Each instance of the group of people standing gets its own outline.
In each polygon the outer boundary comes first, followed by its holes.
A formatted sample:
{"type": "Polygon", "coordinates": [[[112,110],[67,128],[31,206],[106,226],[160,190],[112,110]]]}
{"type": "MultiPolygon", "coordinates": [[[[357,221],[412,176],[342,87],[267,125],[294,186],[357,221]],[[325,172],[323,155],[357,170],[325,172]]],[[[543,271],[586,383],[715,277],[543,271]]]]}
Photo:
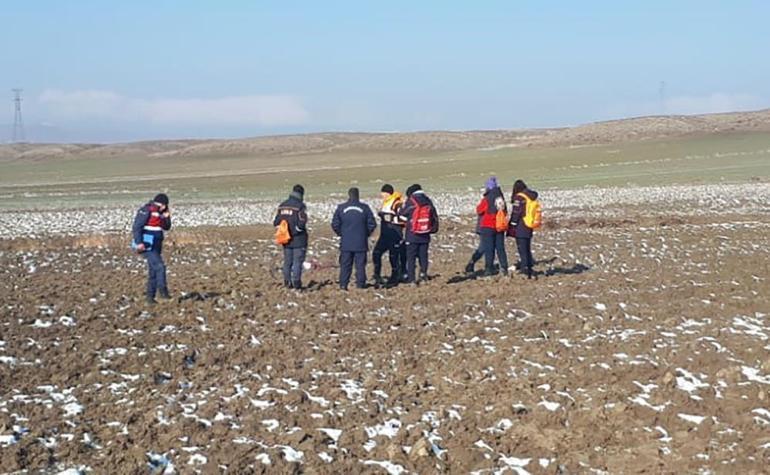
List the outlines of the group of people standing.
{"type": "Polygon", "coordinates": [[[519,256],[518,269],[530,279],[533,277],[534,260],[531,249],[533,230],[539,228],[541,220],[537,192],[528,188],[524,181],[518,180],[514,183],[510,199],[512,212],[508,213],[506,199],[496,177],[492,176],[486,181],[484,195],[476,207],[477,219],[476,233],[480,236],[480,244],[471,257],[465,269],[465,273],[474,273],[475,264],[483,257],[485,261],[484,275],[489,276],[494,274],[494,260],[497,255],[500,272],[507,276],[509,267],[505,245],[505,237],[515,237],[519,256]],[[532,208],[536,203],[536,209],[532,208]]]}
{"type": "MultiPolygon", "coordinates": [[[[390,183],[381,187],[382,204],[378,212],[380,220],[380,233],[372,253],[375,286],[393,286],[403,283],[412,284],[428,280],[429,252],[431,236],[439,231],[439,217],[433,203],[419,184],[411,185],[402,196],[390,183]],[[386,279],[382,278],[383,257],[387,252],[392,274],[386,279]],[[419,263],[419,277],[416,271],[419,263]]],[[[476,263],[483,257],[485,261],[484,276],[495,275],[495,256],[501,273],[507,276],[509,267],[505,245],[506,237],[515,237],[520,260],[517,268],[532,279],[534,263],[531,248],[532,231],[540,226],[538,195],[521,180],[514,182],[510,199],[511,209],[509,214],[506,198],[494,175],[486,181],[484,195],[476,207],[477,219],[476,231],[480,238],[480,243],[465,268],[465,273],[474,274],[476,263]]],[[[340,237],[339,282],[340,289],[347,290],[355,268],[355,284],[357,288],[365,288],[367,284],[366,267],[369,248],[369,239],[377,227],[375,215],[367,204],[361,202],[359,188],[348,189],[348,200],[338,205],[332,218],[331,227],[335,234],[340,237]]],[[[274,221],[277,228],[286,223],[287,235],[284,241],[276,239],[284,248],[283,278],[285,287],[302,289],[302,274],[307,242],[307,213],[303,202],[304,188],[300,185],[295,185],[289,199],[279,205],[274,221]]]]}
{"type": "MultiPolygon", "coordinates": [[[[390,183],[381,187],[382,204],[377,213],[380,219],[380,233],[372,253],[375,286],[393,286],[403,283],[414,284],[428,280],[430,237],[439,231],[439,216],[432,201],[419,184],[410,185],[402,196],[390,183]],[[387,252],[391,270],[387,279],[383,278],[383,257],[387,252]]],[[[464,270],[473,275],[476,263],[483,257],[486,264],[482,275],[489,276],[495,274],[495,257],[502,274],[507,275],[509,267],[505,245],[506,237],[515,237],[520,261],[517,268],[532,279],[534,262],[531,249],[532,234],[540,225],[540,211],[537,192],[530,190],[521,179],[514,183],[510,199],[511,209],[509,214],[506,198],[495,176],[486,180],[484,195],[476,207],[477,219],[476,231],[481,240],[464,270]]],[[[370,238],[377,228],[377,222],[371,208],[360,200],[359,188],[348,189],[348,199],[337,206],[331,221],[332,231],[340,237],[339,282],[340,289],[347,290],[355,268],[355,286],[364,289],[367,285],[366,267],[370,238]]],[[[137,211],[132,228],[132,248],[147,259],[148,269],[146,296],[147,303],[154,304],[156,295],[170,299],[166,279],[166,266],[161,256],[164,232],[171,228],[171,218],[168,195],[161,193],[137,211]]],[[[279,205],[273,223],[276,228],[276,242],[283,246],[283,281],[285,287],[299,290],[303,289],[302,278],[308,246],[308,216],[304,201],[305,189],[299,184],[294,186],[288,198],[279,205]]]]}
{"type": "MultiPolygon", "coordinates": [[[[412,184],[405,192],[405,197],[394,189],[392,185],[387,184],[381,187],[382,206],[378,212],[381,223],[379,237],[372,253],[375,286],[392,286],[402,283],[415,283],[428,280],[429,250],[431,235],[439,231],[439,218],[433,203],[418,184],[412,184]],[[392,272],[386,281],[382,275],[382,258],[387,252],[392,272]],[[420,271],[417,277],[418,263],[420,271]]],[[[378,226],[370,206],[360,201],[360,190],[354,186],[348,190],[348,200],[338,205],[332,218],[331,227],[335,234],[340,237],[340,263],[339,287],[347,291],[355,268],[355,284],[357,288],[365,288],[367,284],[366,268],[370,237],[378,226]]],[[[295,185],[289,198],[279,205],[274,221],[277,228],[276,241],[284,246],[283,277],[286,288],[302,289],[302,274],[307,244],[307,212],[303,201],[304,189],[301,185],[295,185]],[[284,222],[288,231],[290,239],[279,237],[284,222]]]]}

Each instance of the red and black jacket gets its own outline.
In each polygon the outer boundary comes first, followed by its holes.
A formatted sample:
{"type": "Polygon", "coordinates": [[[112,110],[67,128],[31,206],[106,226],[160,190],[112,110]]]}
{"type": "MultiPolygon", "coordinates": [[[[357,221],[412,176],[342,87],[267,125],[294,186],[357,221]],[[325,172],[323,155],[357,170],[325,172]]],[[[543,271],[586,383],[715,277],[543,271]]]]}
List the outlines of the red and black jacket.
{"type": "Polygon", "coordinates": [[[152,235],[156,244],[157,249],[160,250],[160,243],[163,239],[163,233],[171,228],[171,219],[162,215],[160,205],[153,202],[149,202],[140,208],[137,213],[132,228],[133,242],[137,244],[145,242],[144,235],[152,235]]]}
{"type": "Polygon", "coordinates": [[[496,229],[496,217],[498,209],[497,208],[496,201],[500,198],[504,199],[501,189],[498,187],[491,190],[487,190],[482,199],[476,207],[476,211],[480,218],[478,225],[480,229],[496,229]]]}

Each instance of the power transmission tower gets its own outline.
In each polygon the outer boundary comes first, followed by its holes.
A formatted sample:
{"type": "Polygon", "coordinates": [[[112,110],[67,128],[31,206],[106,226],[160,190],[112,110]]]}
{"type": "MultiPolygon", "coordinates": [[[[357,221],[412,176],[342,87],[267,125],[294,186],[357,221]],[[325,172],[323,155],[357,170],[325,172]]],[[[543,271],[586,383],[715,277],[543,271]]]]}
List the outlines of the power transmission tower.
{"type": "Polygon", "coordinates": [[[21,142],[25,141],[25,136],[22,113],[21,107],[22,99],[21,94],[23,90],[21,89],[12,89],[14,96],[14,100],[15,108],[13,129],[12,136],[12,142],[21,142]]]}
{"type": "Polygon", "coordinates": [[[666,103],[666,81],[661,81],[659,85],[659,102],[660,114],[665,114],[667,110],[666,103]]]}

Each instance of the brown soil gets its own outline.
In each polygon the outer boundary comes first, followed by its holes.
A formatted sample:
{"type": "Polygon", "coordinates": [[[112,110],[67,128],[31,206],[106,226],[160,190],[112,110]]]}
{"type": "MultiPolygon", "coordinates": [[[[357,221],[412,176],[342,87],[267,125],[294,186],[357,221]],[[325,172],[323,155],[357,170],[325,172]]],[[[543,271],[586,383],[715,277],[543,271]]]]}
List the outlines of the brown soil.
{"type": "MultiPolygon", "coordinates": [[[[433,243],[431,281],[417,287],[342,292],[336,287],[335,243],[325,235],[313,236],[306,292],[287,291],[278,285],[279,256],[266,228],[214,229],[171,232],[166,255],[175,301],[147,309],[142,302],[144,264],[117,237],[5,242],[0,248],[0,417],[0,444],[0,472],[88,466],[96,473],[146,473],[149,452],[166,455],[180,473],[328,473],[384,473],[382,466],[364,462],[388,462],[416,474],[510,468],[535,473],[586,473],[593,470],[621,473],[764,472],[770,459],[770,353],[769,219],[765,215],[724,218],[682,218],[675,221],[636,217],[598,223],[559,222],[535,237],[539,279],[511,278],[467,279],[459,273],[477,242],[471,226],[448,225],[433,243]],[[293,451],[302,451],[301,461],[292,461],[293,451]]],[[[516,262],[514,246],[509,242],[509,261],[516,262]]]]}

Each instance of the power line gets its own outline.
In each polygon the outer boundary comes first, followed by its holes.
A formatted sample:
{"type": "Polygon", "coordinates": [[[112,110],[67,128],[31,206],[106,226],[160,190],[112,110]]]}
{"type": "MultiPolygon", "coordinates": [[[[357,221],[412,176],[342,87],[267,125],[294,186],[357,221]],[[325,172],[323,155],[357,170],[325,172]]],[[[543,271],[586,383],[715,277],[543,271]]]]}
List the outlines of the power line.
{"type": "Polygon", "coordinates": [[[22,101],[22,95],[23,89],[16,88],[11,90],[14,94],[14,102],[15,106],[14,113],[14,120],[12,136],[12,142],[25,142],[25,133],[24,129],[21,105],[22,101]]]}

